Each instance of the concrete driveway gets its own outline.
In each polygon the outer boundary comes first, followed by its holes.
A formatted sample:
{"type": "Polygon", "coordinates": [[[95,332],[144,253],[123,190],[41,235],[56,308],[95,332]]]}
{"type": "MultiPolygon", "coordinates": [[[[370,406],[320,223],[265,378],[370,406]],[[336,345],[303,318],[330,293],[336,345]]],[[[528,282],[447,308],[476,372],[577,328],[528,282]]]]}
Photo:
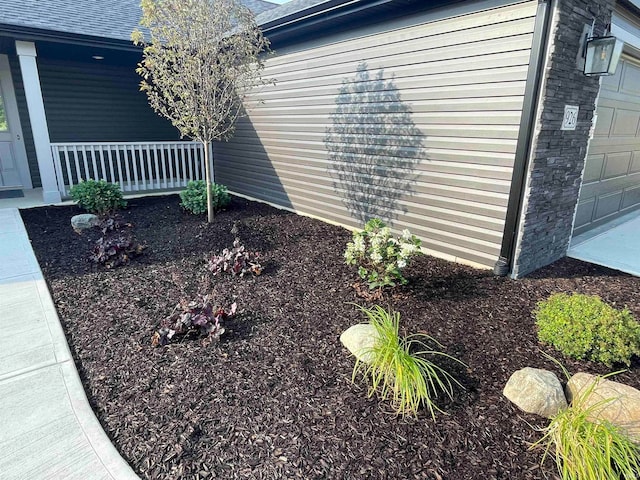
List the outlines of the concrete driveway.
{"type": "Polygon", "coordinates": [[[635,211],[600,227],[575,237],[572,241],[566,256],[601,265],[640,277],[640,211],[635,211]]]}

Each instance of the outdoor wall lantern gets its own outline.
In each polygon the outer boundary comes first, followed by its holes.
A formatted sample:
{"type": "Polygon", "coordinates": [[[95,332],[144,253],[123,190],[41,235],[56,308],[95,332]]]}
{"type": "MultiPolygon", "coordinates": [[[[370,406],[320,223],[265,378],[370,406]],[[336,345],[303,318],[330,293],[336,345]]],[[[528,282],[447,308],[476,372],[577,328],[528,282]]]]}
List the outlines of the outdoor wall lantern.
{"type": "Polygon", "coordinates": [[[602,37],[591,37],[587,39],[584,70],[584,74],[588,76],[607,75],[614,75],[620,58],[624,44],[622,41],[613,36],[604,36],[602,37]]]}

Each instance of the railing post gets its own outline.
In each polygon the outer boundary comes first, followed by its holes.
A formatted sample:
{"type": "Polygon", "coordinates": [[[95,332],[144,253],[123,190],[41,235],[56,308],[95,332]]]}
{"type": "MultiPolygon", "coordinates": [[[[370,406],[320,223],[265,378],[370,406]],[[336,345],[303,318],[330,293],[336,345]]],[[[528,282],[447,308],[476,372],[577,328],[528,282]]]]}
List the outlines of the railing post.
{"type": "Polygon", "coordinates": [[[61,198],[65,197],[67,194],[64,179],[60,157],[58,147],[51,145],[52,157],[54,161],[54,167],[58,188],[61,198]]]}

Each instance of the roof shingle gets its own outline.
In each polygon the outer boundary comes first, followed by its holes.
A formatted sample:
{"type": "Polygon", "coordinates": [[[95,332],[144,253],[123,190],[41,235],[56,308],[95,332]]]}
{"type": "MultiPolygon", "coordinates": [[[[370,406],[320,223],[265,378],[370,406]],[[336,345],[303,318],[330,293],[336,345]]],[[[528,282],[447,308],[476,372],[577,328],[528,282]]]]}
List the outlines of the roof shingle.
{"type": "MultiPolygon", "coordinates": [[[[138,25],[141,15],[140,0],[108,0],[110,1],[88,0],[1,0],[0,13],[0,24],[5,24],[51,31],[99,37],[120,40],[129,40],[132,32],[138,25]]],[[[274,8],[279,5],[263,0],[242,0],[242,3],[257,15],[274,8]]]]}
{"type": "Polygon", "coordinates": [[[258,25],[264,25],[271,22],[288,16],[330,1],[331,0],[292,0],[282,5],[275,9],[266,10],[257,16],[256,21],[258,25]]]}

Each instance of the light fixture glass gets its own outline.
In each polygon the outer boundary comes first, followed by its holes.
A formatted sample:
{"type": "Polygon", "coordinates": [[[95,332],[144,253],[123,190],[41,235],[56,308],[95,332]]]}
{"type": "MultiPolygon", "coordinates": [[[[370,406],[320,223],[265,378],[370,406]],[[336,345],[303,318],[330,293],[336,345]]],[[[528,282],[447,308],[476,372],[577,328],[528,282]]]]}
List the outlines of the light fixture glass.
{"type": "Polygon", "coordinates": [[[597,37],[588,39],[586,47],[586,58],[584,70],[584,75],[611,75],[615,74],[616,68],[620,58],[624,44],[622,41],[613,36],[608,36],[604,37],[597,37]]]}

